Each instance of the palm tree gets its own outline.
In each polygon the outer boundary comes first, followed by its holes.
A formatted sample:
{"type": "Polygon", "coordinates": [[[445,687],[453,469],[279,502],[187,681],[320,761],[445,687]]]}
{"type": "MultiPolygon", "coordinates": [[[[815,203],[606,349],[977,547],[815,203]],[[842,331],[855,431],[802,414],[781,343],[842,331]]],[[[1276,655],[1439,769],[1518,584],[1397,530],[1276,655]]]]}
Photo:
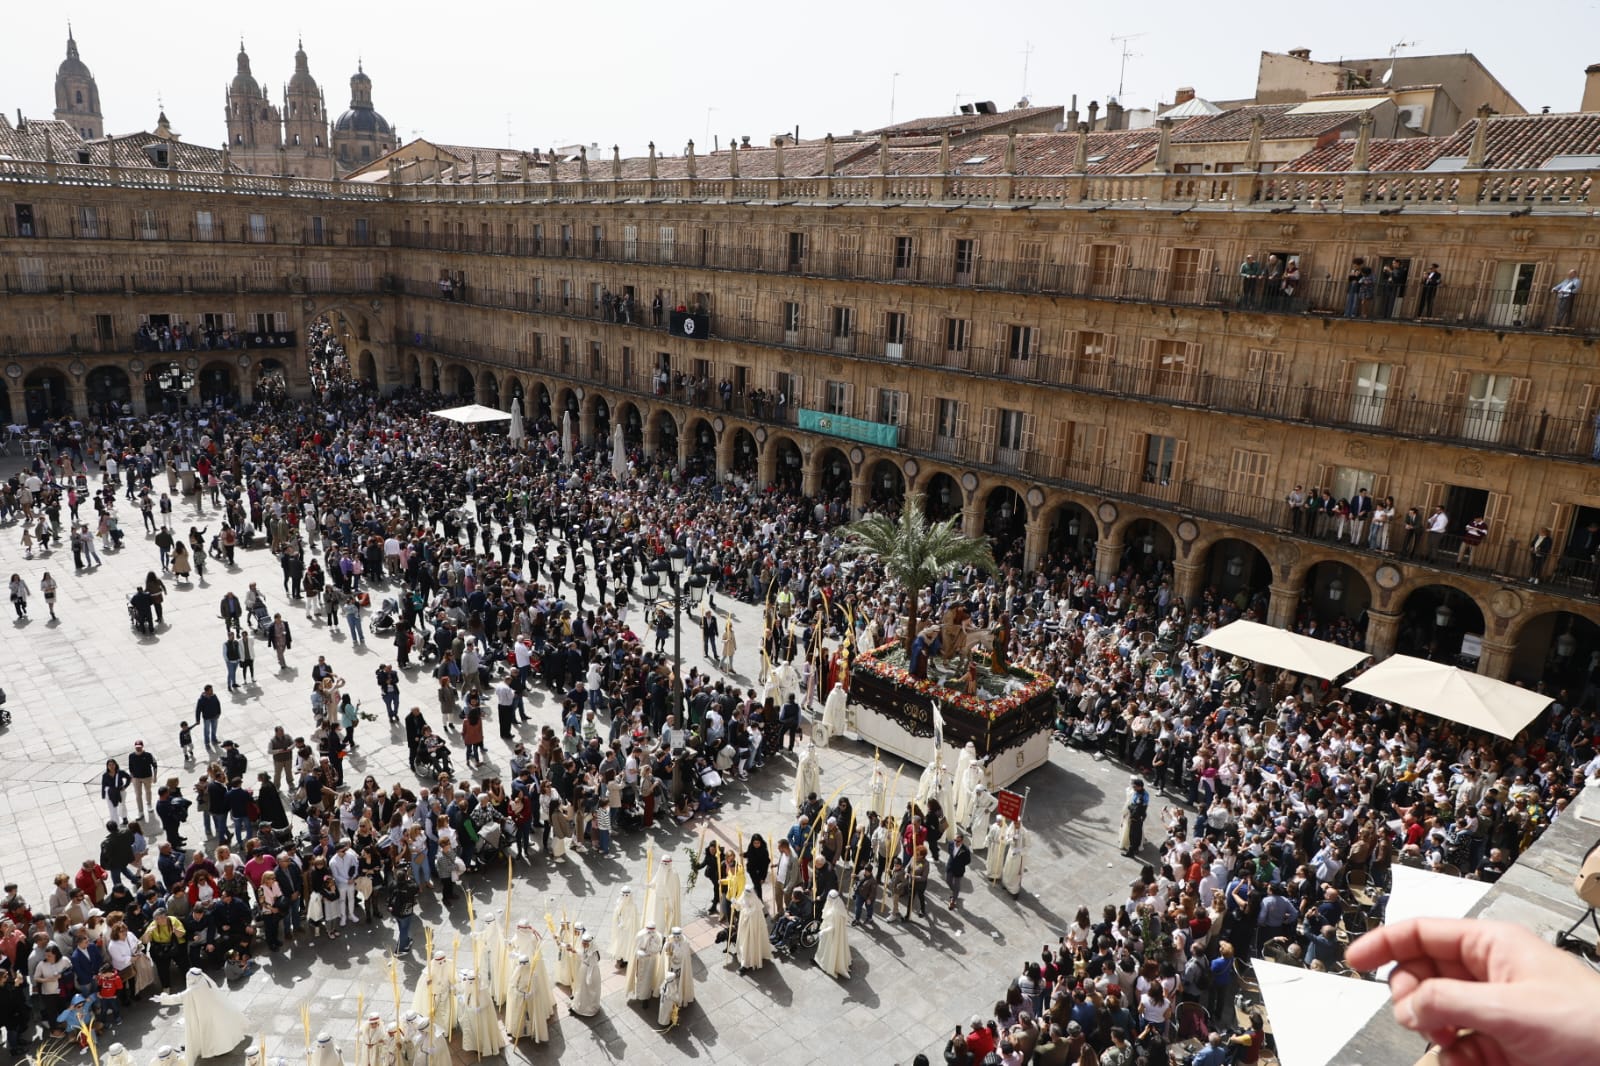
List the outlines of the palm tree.
{"type": "Polygon", "coordinates": [[[902,641],[908,649],[919,627],[919,592],[943,574],[968,565],[991,571],[997,569],[987,538],[969,538],[961,532],[954,517],[930,524],[923,508],[923,494],[914,493],[907,496],[899,519],[881,515],[871,515],[849,525],[845,531],[847,542],[843,549],[844,554],[873,558],[883,566],[888,576],[904,587],[909,599],[907,627],[902,641]]]}

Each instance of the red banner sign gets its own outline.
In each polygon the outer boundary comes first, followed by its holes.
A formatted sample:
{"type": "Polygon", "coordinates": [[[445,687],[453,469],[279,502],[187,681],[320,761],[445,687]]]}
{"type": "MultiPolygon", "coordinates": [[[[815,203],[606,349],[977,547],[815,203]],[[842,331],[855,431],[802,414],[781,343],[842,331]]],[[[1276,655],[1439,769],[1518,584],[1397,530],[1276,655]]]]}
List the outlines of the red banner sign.
{"type": "Polygon", "coordinates": [[[997,810],[999,814],[1009,820],[1018,821],[1022,812],[1023,798],[1020,794],[1007,790],[1001,790],[997,795],[997,810]]]}

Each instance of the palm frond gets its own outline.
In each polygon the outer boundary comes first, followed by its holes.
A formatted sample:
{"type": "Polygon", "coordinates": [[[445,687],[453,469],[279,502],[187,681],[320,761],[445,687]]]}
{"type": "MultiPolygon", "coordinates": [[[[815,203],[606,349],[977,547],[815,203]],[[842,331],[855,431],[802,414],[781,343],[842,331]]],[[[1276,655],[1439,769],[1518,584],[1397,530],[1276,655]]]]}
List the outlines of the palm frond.
{"type": "Polygon", "coordinates": [[[848,555],[872,558],[882,565],[888,577],[901,584],[913,594],[946,573],[967,566],[993,571],[995,564],[987,538],[971,538],[961,532],[956,517],[929,523],[924,510],[920,493],[907,496],[903,511],[898,520],[879,515],[868,516],[846,527],[843,552],[848,555]]]}

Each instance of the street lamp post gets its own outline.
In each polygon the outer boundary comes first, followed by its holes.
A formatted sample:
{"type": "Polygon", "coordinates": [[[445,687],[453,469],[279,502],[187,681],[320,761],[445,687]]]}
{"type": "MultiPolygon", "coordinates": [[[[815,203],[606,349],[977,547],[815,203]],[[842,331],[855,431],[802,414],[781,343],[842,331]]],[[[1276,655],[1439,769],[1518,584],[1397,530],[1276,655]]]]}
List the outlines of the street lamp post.
{"type": "Polygon", "coordinates": [[[673,712],[680,715],[680,724],[686,724],[683,718],[684,694],[682,677],[681,618],[686,611],[692,614],[700,605],[707,589],[707,580],[698,567],[685,580],[688,552],[680,547],[674,547],[662,558],[656,560],[641,580],[649,605],[669,604],[673,612],[673,641],[674,673],[672,687],[673,712]]]}

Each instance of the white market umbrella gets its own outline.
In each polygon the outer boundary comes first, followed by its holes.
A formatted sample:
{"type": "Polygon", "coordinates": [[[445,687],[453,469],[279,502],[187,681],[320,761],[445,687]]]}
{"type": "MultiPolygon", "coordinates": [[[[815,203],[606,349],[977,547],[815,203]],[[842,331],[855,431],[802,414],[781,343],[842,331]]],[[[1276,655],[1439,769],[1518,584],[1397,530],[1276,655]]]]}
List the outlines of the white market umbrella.
{"type": "Polygon", "coordinates": [[[463,424],[478,424],[490,422],[506,421],[512,418],[511,414],[478,404],[471,404],[431,412],[431,416],[463,424]]]}
{"type": "Polygon", "coordinates": [[[614,478],[620,482],[627,477],[628,468],[623,427],[619,421],[613,428],[612,439],[611,470],[614,478]]]}
{"type": "Polygon", "coordinates": [[[510,413],[511,418],[507,437],[513,442],[521,442],[525,437],[525,431],[522,407],[520,398],[513,398],[510,413]]]}
{"type": "Polygon", "coordinates": [[[570,468],[573,464],[572,425],[570,410],[563,412],[561,439],[562,465],[570,468]]]}
{"type": "Polygon", "coordinates": [[[1405,655],[1394,655],[1345,684],[1346,688],[1509,739],[1515,738],[1551,703],[1551,697],[1469,671],[1405,655]]]}
{"type": "Polygon", "coordinates": [[[1368,658],[1367,653],[1248,620],[1239,620],[1215,630],[1199,639],[1197,643],[1249,660],[1328,680],[1338,677],[1368,658]]]}

